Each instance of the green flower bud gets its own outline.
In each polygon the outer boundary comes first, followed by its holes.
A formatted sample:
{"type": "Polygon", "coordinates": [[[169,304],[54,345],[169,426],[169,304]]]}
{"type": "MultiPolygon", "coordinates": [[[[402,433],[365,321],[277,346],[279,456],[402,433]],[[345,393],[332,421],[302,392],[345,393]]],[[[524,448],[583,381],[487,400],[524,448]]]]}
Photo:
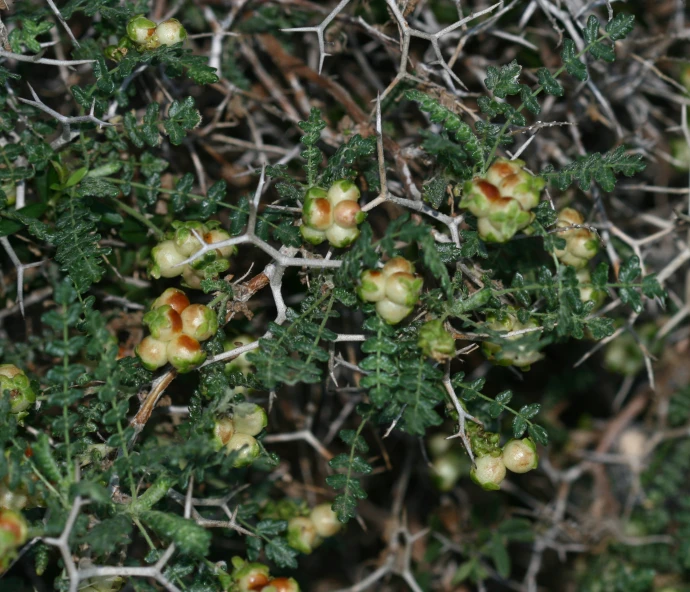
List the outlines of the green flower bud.
{"type": "Polygon", "coordinates": [[[244,402],[235,405],[233,412],[233,419],[235,426],[236,432],[253,436],[258,435],[267,425],[267,415],[264,409],[257,404],[244,402]]]}
{"type": "Polygon", "coordinates": [[[333,210],[330,203],[326,198],[320,197],[305,200],[302,212],[303,223],[310,228],[316,230],[325,231],[333,225],[333,210]]]}
{"type": "Polygon", "coordinates": [[[359,237],[360,231],[356,226],[352,228],[344,228],[334,223],[332,226],[325,231],[325,235],[331,245],[337,248],[344,248],[350,245],[359,237]]]}
{"type": "Polygon", "coordinates": [[[502,158],[498,158],[487,171],[486,180],[497,187],[502,197],[512,198],[518,201],[522,208],[527,211],[537,206],[540,200],[540,195],[545,185],[544,179],[533,175],[524,170],[525,161],[517,160],[512,161],[502,158]]]}
{"type": "Polygon", "coordinates": [[[140,360],[143,367],[150,371],[154,371],[163,366],[168,362],[167,347],[167,343],[157,340],[150,336],[147,336],[136,346],[135,351],[140,360]]]}
{"type": "Polygon", "coordinates": [[[532,222],[534,218],[533,214],[522,209],[517,201],[509,198],[502,198],[493,202],[491,210],[487,216],[478,218],[477,226],[479,235],[485,242],[503,243],[508,241],[515,235],[518,230],[522,230],[532,222]]]}
{"type": "Polygon", "coordinates": [[[143,323],[148,326],[150,332],[152,337],[157,340],[167,342],[183,332],[183,322],[181,316],[169,305],[165,305],[156,308],[146,313],[143,318],[143,323]]]}
{"type": "Polygon", "coordinates": [[[342,523],[338,520],[337,515],[332,509],[330,503],[326,503],[315,506],[310,513],[310,518],[316,532],[319,537],[326,538],[333,536],[340,531],[342,527],[342,523]]]}
{"type": "Polygon", "coordinates": [[[348,180],[342,179],[334,182],[329,189],[327,196],[332,206],[335,207],[340,203],[344,201],[359,201],[360,197],[360,191],[354,183],[348,180]]]}
{"type": "Polygon", "coordinates": [[[183,291],[177,288],[168,288],[153,302],[151,310],[168,305],[179,314],[190,305],[189,299],[183,291]]]}
{"type": "Polygon", "coordinates": [[[475,458],[475,466],[471,469],[470,476],[473,481],[484,489],[489,491],[500,489],[500,485],[506,475],[506,467],[501,456],[495,456],[487,455],[475,458]]]}
{"type": "Polygon", "coordinates": [[[505,444],[503,448],[503,461],[506,469],[519,474],[525,473],[537,468],[538,464],[538,457],[535,444],[528,438],[520,440],[512,439],[505,444]]]}
{"type": "Polygon", "coordinates": [[[386,298],[398,305],[405,306],[413,306],[417,301],[423,285],[423,279],[410,274],[402,272],[398,272],[392,274],[387,277],[385,287],[386,298]]]}
{"type": "Polygon", "coordinates": [[[385,298],[386,277],[382,271],[374,270],[365,270],[360,277],[360,284],[357,289],[357,293],[359,298],[367,302],[379,302],[385,298]]]}
{"type": "Polygon", "coordinates": [[[295,579],[291,578],[279,577],[281,578],[273,578],[267,587],[261,588],[260,592],[300,592],[300,588],[298,583],[295,579]]]}
{"type": "Polygon", "coordinates": [[[138,44],[145,45],[151,43],[156,32],[156,24],[142,15],[137,15],[132,17],[127,24],[127,34],[130,40],[138,44]]]}
{"type": "Polygon", "coordinates": [[[35,402],[36,396],[32,389],[28,378],[21,369],[12,364],[2,364],[0,367],[0,394],[7,390],[10,390],[10,412],[17,414],[25,411],[35,402]]]}
{"type": "Polygon", "coordinates": [[[499,203],[503,199],[497,187],[491,183],[483,179],[476,179],[466,181],[463,187],[462,198],[459,204],[459,207],[468,209],[472,214],[478,218],[486,217],[495,208],[494,204],[499,203]]]}
{"type": "Polygon", "coordinates": [[[358,203],[353,201],[342,201],[336,205],[333,211],[333,219],[335,224],[343,228],[353,228],[365,220],[366,215],[361,209],[358,203]]]}
{"type": "MultiPolygon", "coordinates": [[[[594,233],[586,228],[574,228],[557,233],[557,236],[565,240],[566,244],[564,249],[555,249],[555,256],[564,264],[573,266],[577,269],[585,267],[590,259],[594,257],[598,250],[598,242],[594,233]]],[[[582,225],[585,220],[579,212],[571,208],[564,208],[558,215],[557,227],[561,228],[582,225]]]]}
{"type": "Polygon", "coordinates": [[[218,450],[227,445],[235,433],[235,425],[232,419],[228,418],[222,418],[215,421],[213,430],[214,442],[218,450]]]}
{"type": "MultiPolygon", "coordinates": [[[[229,373],[238,371],[245,375],[249,373],[253,366],[251,362],[247,358],[248,352],[246,352],[233,359],[225,365],[225,372],[229,373]]],[[[255,342],[257,339],[249,335],[239,335],[237,336],[226,339],[224,343],[224,351],[231,351],[239,347],[255,342]]]]}
{"type": "Polygon", "coordinates": [[[208,232],[207,227],[202,223],[198,221],[189,221],[187,222],[174,222],[175,231],[173,236],[173,240],[178,251],[186,258],[190,257],[200,249],[202,245],[197,235],[203,240],[204,235],[208,232]]]}
{"type": "Polygon", "coordinates": [[[312,520],[307,517],[300,516],[289,519],[288,523],[286,540],[289,546],[305,554],[309,554],[321,543],[321,539],[317,533],[316,528],[312,520]]]}
{"type": "Polygon", "coordinates": [[[156,279],[177,277],[183,273],[185,266],[180,265],[187,257],[178,250],[175,244],[172,240],[164,240],[153,248],[151,253],[153,262],[150,271],[151,276],[156,279]]]}
{"type": "Polygon", "coordinates": [[[451,491],[457,482],[462,476],[467,474],[468,462],[465,458],[455,451],[451,451],[434,459],[431,464],[432,472],[431,476],[435,486],[442,492],[451,491]]]}
{"type": "Polygon", "coordinates": [[[418,346],[424,354],[438,361],[443,361],[455,355],[455,341],[451,334],[444,329],[442,320],[433,320],[424,324],[420,329],[418,342],[418,346]]]}
{"type": "Polygon", "coordinates": [[[401,273],[414,274],[415,270],[414,265],[406,259],[402,257],[394,257],[385,263],[382,270],[383,276],[388,277],[396,273],[401,273]]]}
{"type": "Polygon", "coordinates": [[[232,588],[233,592],[250,592],[260,590],[269,583],[270,579],[269,574],[269,569],[266,565],[258,563],[250,563],[238,557],[232,557],[233,569],[231,575],[236,587],[232,588]]]}
{"type": "Polygon", "coordinates": [[[205,277],[204,273],[196,270],[188,264],[183,266],[182,278],[183,280],[183,285],[191,289],[201,289],[201,282],[205,277]]]}
{"type": "Polygon", "coordinates": [[[413,308],[412,306],[403,306],[395,303],[387,299],[385,299],[376,303],[376,311],[387,323],[393,325],[400,322],[412,312],[413,308]]]}
{"type": "Polygon", "coordinates": [[[192,304],[185,308],[180,316],[182,325],[181,329],[183,333],[199,341],[204,341],[215,335],[218,329],[218,320],[216,312],[212,309],[202,304],[192,304]]]}
{"type": "Polygon", "coordinates": [[[249,435],[236,432],[230,439],[226,445],[226,449],[228,453],[235,453],[235,459],[232,465],[237,469],[251,464],[260,454],[260,446],[254,437],[249,435]]]}
{"type": "Polygon", "coordinates": [[[326,240],[326,235],[325,231],[316,230],[311,228],[305,224],[303,224],[298,228],[300,228],[300,232],[305,241],[311,244],[316,245],[320,244],[326,240]]]}
{"type": "MultiPolygon", "coordinates": [[[[205,233],[203,236],[205,243],[211,245],[229,240],[231,238],[228,232],[222,229],[212,229],[205,233]]],[[[234,245],[220,247],[215,249],[216,255],[219,258],[227,259],[235,253],[238,248],[234,245]]]]}
{"type": "Polygon", "coordinates": [[[168,46],[183,42],[187,37],[187,33],[185,29],[177,19],[172,18],[158,24],[155,33],[159,40],[160,44],[168,46]]]}
{"type": "Polygon", "coordinates": [[[198,340],[185,334],[182,334],[167,343],[167,356],[169,361],[180,374],[187,373],[193,370],[204,362],[206,358],[206,353],[201,347],[198,340]]]}
{"type": "MultiPolygon", "coordinates": [[[[501,337],[499,342],[482,342],[482,349],[489,360],[498,365],[505,366],[514,366],[528,371],[532,363],[542,360],[543,356],[535,347],[534,338],[531,333],[527,333],[506,337],[501,337]]],[[[513,312],[509,312],[501,317],[491,314],[487,315],[487,327],[493,331],[510,332],[539,327],[538,323],[534,319],[530,319],[524,324],[519,321],[513,312]]]]}

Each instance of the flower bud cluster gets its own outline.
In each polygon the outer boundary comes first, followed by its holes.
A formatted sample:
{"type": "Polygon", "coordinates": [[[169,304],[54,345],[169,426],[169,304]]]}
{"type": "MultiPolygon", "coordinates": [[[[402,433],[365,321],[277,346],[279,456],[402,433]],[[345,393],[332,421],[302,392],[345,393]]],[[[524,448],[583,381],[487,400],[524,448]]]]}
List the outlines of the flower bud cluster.
{"type": "MultiPolygon", "coordinates": [[[[489,360],[498,365],[505,366],[514,366],[527,371],[531,365],[544,357],[535,346],[536,342],[534,332],[524,332],[526,333],[504,337],[500,337],[498,342],[490,341],[482,342],[482,350],[489,360]]],[[[509,333],[539,327],[538,323],[531,318],[524,322],[520,322],[514,309],[509,307],[501,316],[491,313],[487,314],[486,327],[491,330],[509,333]]]]}
{"type": "Polygon", "coordinates": [[[424,354],[439,362],[447,360],[455,355],[455,340],[449,332],[444,327],[442,321],[437,319],[426,323],[420,328],[418,342],[418,346],[424,354]]]}
{"type": "Polygon", "coordinates": [[[176,19],[172,18],[161,22],[157,24],[142,15],[138,15],[131,18],[127,24],[127,36],[131,42],[137,46],[140,50],[150,50],[158,48],[162,45],[169,46],[183,42],[187,37],[187,32],[180,22],[176,19]]]}
{"type": "Polygon", "coordinates": [[[587,264],[596,254],[598,250],[598,242],[594,233],[588,229],[580,227],[572,228],[567,227],[580,226],[584,223],[584,218],[577,210],[570,208],[565,208],[558,214],[557,225],[558,228],[567,228],[569,229],[557,233],[558,237],[565,240],[565,247],[562,249],[555,249],[555,256],[563,263],[578,269],[584,268],[587,264]]]}
{"type": "Polygon", "coordinates": [[[360,285],[357,290],[359,296],[362,300],[375,303],[378,314],[389,324],[397,324],[412,312],[414,306],[418,300],[423,284],[423,279],[414,274],[414,267],[412,263],[402,257],[395,257],[387,262],[381,270],[365,270],[360,277],[360,285]]]}
{"type": "Polygon", "coordinates": [[[498,490],[506,475],[507,470],[519,474],[523,474],[538,467],[538,457],[535,445],[528,437],[520,440],[514,439],[508,441],[501,450],[496,450],[490,453],[477,456],[471,474],[472,480],[486,490],[498,490]]]}
{"type": "Polygon", "coordinates": [[[150,269],[151,276],[157,279],[162,277],[167,278],[182,276],[184,286],[194,289],[200,289],[202,280],[206,277],[215,276],[229,268],[229,257],[236,252],[236,246],[226,246],[208,250],[200,257],[189,263],[183,264],[183,262],[197,253],[206,245],[211,245],[228,240],[231,236],[224,230],[219,228],[220,224],[214,221],[202,223],[197,221],[185,222],[173,222],[174,231],[152,249],[152,261],[150,269]]]}
{"type": "Polygon", "coordinates": [[[357,225],[364,221],[366,215],[357,203],[360,197],[360,192],[356,185],[350,181],[342,179],[334,182],[328,190],[318,187],[311,187],[305,195],[302,216],[303,223],[300,228],[303,238],[312,244],[318,245],[327,239],[332,246],[339,248],[346,247],[356,240],[360,232],[357,225]]]}
{"type": "Polygon", "coordinates": [[[269,567],[263,564],[255,562],[249,562],[237,556],[231,559],[233,570],[230,575],[232,580],[232,584],[229,589],[233,592],[300,592],[299,584],[292,578],[279,577],[275,578],[271,577],[269,567]]]}
{"type": "Polygon", "coordinates": [[[463,189],[463,196],[458,206],[468,209],[478,220],[478,231],[481,238],[488,242],[504,243],[513,237],[517,231],[525,228],[535,219],[531,210],[538,205],[541,191],[545,184],[543,179],[524,170],[525,163],[520,160],[508,160],[500,157],[489,168],[485,178],[476,178],[465,183],[463,189]]]}
{"type": "Polygon", "coordinates": [[[288,521],[287,536],[287,542],[293,548],[305,554],[309,554],[322,543],[323,539],[331,537],[338,533],[342,526],[330,504],[324,503],[313,508],[308,516],[295,516],[288,521]]]}
{"type": "Polygon", "coordinates": [[[2,364],[0,367],[0,394],[9,391],[10,397],[10,412],[19,416],[20,418],[26,415],[26,410],[36,401],[36,396],[31,387],[29,379],[22,370],[12,364],[2,364]]]}
{"type": "Polygon", "coordinates": [[[168,288],[154,302],[150,311],[144,315],[143,321],[148,327],[151,334],[143,339],[135,351],[145,368],[152,371],[157,369],[169,362],[180,373],[187,373],[199,366],[206,358],[206,353],[199,343],[212,337],[218,329],[218,319],[214,310],[202,304],[190,304],[189,299],[183,291],[175,288],[168,288]]]}
{"type": "Polygon", "coordinates": [[[243,402],[234,406],[232,418],[227,417],[216,420],[214,427],[214,441],[218,449],[225,449],[226,453],[235,453],[233,466],[237,468],[246,466],[252,463],[260,454],[260,447],[255,437],[267,426],[267,414],[262,407],[253,403],[243,402]]]}
{"type": "Polygon", "coordinates": [[[26,522],[21,514],[12,510],[3,510],[0,510],[0,575],[6,571],[16,556],[18,548],[22,546],[26,541],[28,537],[28,527],[26,522]]]}

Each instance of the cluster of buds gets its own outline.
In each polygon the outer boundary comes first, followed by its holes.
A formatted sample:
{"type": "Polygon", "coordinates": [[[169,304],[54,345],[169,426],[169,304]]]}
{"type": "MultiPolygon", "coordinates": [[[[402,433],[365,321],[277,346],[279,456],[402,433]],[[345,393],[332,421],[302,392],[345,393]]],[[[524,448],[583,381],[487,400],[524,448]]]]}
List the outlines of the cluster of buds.
{"type": "Polygon", "coordinates": [[[300,228],[303,238],[310,243],[317,245],[327,239],[332,246],[339,248],[346,247],[356,240],[360,232],[357,225],[364,221],[366,214],[362,212],[358,203],[360,192],[356,185],[350,181],[342,179],[334,182],[328,190],[320,187],[312,187],[306,192],[302,213],[303,223],[300,228]]]}
{"type": "Polygon", "coordinates": [[[402,257],[395,257],[388,261],[381,270],[365,270],[360,277],[360,285],[357,291],[360,298],[365,301],[375,303],[378,314],[388,323],[392,325],[398,323],[411,313],[420,295],[424,280],[414,274],[415,270],[412,263],[402,257]]]}
{"type": "Polygon", "coordinates": [[[171,18],[157,24],[143,15],[136,15],[127,22],[127,35],[121,38],[117,45],[110,45],[105,48],[104,54],[107,58],[117,62],[121,61],[127,54],[129,49],[134,47],[140,51],[153,50],[161,46],[171,46],[183,42],[188,37],[185,29],[177,19],[171,18]]]}
{"type": "Polygon", "coordinates": [[[21,514],[12,510],[0,510],[0,575],[4,573],[16,556],[17,549],[25,543],[28,537],[28,527],[25,520],[21,514]]]}
{"type": "Polygon", "coordinates": [[[145,368],[152,371],[157,369],[169,362],[179,373],[189,372],[199,366],[206,358],[206,353],[199,343],[212,337],[218,329],[218,320],[215,311],[205,305],[191,304],[185,293],[181,290],[174,288],[168,288],[155,300],[150,311],[144,315],[143,321],[148,327],[151,334],[143,339],[135,351],[145,368]]]}
{"type": "Polygon", "coordinates": [[[10,412],[17,415],[20,419],[27,414],[27,409],[35,402],[36,396],[31,387],[29,379],[22,370],[12,364],[2,364],[0,367],[0,394],[9,391],[10,397],[10,412]]]}
{"type": "Polygon", "coordinates": [[[441,491],[446,492],[452,490],[456,483],[463,475],[467,476],[469,469],[469,464],[468,457],[464,455],[459,447],[455,445],[453,440],[449,440],[446,434],[438,433],[431,437],[428,443],[428,448],[431,458],[432,480],[437,488],[441,491]]]}
{"type": "Polygon", "coordinates": [[[594,233],[588,229],[580,226],[584,223],[584,218],[577,210],[570,208],[565,208],[558,214],[557,225],[558,228],[568,228],[568,229],[558,233],[558,237],[564,239],[566,244],[564,248],[555,250],[556,257],[563,263],[578,269],[584,268],[591,259],[596,255],[598,248],[598,242],[594,233]]]}
{"type": "Polygon", "coordinates": [[[541,191],[545,184],[543,179],[524,170],[525,163],[520,160],[510,160],[499,158],[489,168],[485,178],[476,178],[465,183],[463,187],[463,195],[459,206],[467,209],[478,218],[478,231],[481,238],[488,242],[503,243],[512,238],[518,230],[526,228],[534,220],[534,214],[530,211],[539,204],[541,191]]]}
{"type": "Polygon", "coordinates": [[[449,332],[445,329],[441,320],[433,320],[427,322],[420,328],[418,342],[418,346],[426,356],[428,356],[439,362],[452,358],[455,354],[455,340],[449,332]]]}
{"type": "Polygon", "coordinates": [[[262,407],[253,403],[243,402],[234,406],[232,417],[227,417],[216,420],[213,433],[215,446],[219,449],[225,449],[226,453],[234,455],[233,467],[240,468],[250,464],[260,455],[260,447],[255,437],[267,426],[267,415],[262,407]]]}
{"type": "Polygon", "coordinates": [[[209,248],[204,246],[220,243],[230,239],[230,235],[219,227],[219,223],[215,221],[203,223],[195,221],[189,222],[176,222],[172,223],[175,229],[168,237],[152,249],[152,262],[150,270],[151,276],[157,279],[181,276],[186,287],[194,289],[200,289],[202,280],[207,277],[215,277],[229,267],[229,257],[233,255],[236,250],[235,246],[225,246],[217,248],[209,248]],[[202,256],[189,263],[183,263],[203,248],[207,249],[202,256]]]}
{"type": "Polygon", "coordinates": [[[478,456],[475,460],[475,465],[471,472],[472,480],[486,490],[498,490],[506,475],[507,470],[519,474],[524,474],[538,467],[538,457],[535,444],[528,438],[520,439],[511,439],[503,446],[502,450],[495,450],[490,453],[478,456]]]}
{"type": "MultiPolygon", "coordinates": [[[[543,356],[535,346],[535,339],[530,330],[524,333],[500,338],[500,343],[489,341],[482,343],[482,350],[489,360],[500,366],[514,366],[527,371],[532,364],[540,360],[543,356]]],[[[525,322],[520,322],[515,311],[509,307],[507,312],[503,312],[501,316],[491,313],[487,314],[486,327],[493,331],[509,333],[531,329],[535,329],[540,326],[532,317],[525,322]]]]}
{"type": "Polygon", "coordinates": [[[325,538],[331,537],[338,533],[342,526],[330,504],[324,503],[313,508],[308,516],[295,516],[288,521],[287,536],[287,542],[293,548],[305,554],[309,554],[322,543],[325,538]]]}
{"type": "Polygon", "coordinates": [[[279,577],[275,578],[271,577],[269,567],[263,564],[254,562],[249,562],[236,556],[231,559],[233,570],[231,573],[231,584],[229,588],[229,592],[300,592],[299,584],[292,578],[279,577]]]}

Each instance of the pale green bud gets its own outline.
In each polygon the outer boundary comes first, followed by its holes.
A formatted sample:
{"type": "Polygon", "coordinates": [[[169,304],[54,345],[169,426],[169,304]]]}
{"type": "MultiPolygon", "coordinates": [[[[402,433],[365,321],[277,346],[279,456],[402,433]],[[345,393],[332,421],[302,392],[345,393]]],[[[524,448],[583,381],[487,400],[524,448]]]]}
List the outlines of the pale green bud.
{"type": "Polygon", "coordinates": [[[146,313],[143,318],[143,323],[148,326],[151,335],[154,339],[165,342],[169,341],[182,332],[183,328],[183,323],[180,315],[169,305],[165,305],[156,308],[146,313]]]}
{"type": "Polygon", "coordinates": [[[152,265],[150,271],[151,276],[156,279],[162,278],[170,278],[182,275],[185,266],[180,265],[187,257],[178,250],[175,244],[172,240],[164,240],[152,249],[152,265]]]}
{"type": "Polygon", "coordinates": [[[191,304],[185,308],[180,316],[182,325],[181,330],[183,333],[199,341],[204,341],[215,335],[218,329],[218,320],[216,312],[212,309],[202,304],[191,304]]]}
{"type": "Polygon", "coordinates": [[[168,362],[167,351],[167,343],[162,341],[157,340],[150,336],[147,336],[136,346],[135,351],[140,360],[143,367],[150,371],[154,371],[163,366],[168,362]]]}
{"type": "Polygon", "coordinates": [[[236,405],[233,410],[233,419],[237,433],[246,434],[252,436],[258,435],[267,425],[267,415],[264,409],[260,406],[253,403],[244,402],[236,405]]]}
{"type": "Polygon", "coordinates": [[[312,520],[307,517],[298,516],[292,518],[288,521],[287,534],[287,542],[289,546],[305,554],[309,554],[322,542],[317,533],[316,528],[312,520]]]}
{"type": "Polygon", "coordinates": [[[382,271],[374,270],[365,270],[360,276],[360,284],[357,289],[357,293],[360,299],[369,302],[379,302],[385,298],[386,277],[382,271]]]}
{"type": "Polygon", "coordinates": [[[501,456],[484,455],[475,459],[475,465],[471,470],[470,475],[472,480],[486,490],[498,490],[506,475],[506,467],[501,456]]]}
{"type": "Polygon", "coordinates": [[[167,343],[166,353],[169,361],[180,374],[187,373],[195,369],[205,361],[206,357],[206,353],[201,347],[198,340],[185,334],[182,334],[167,343]]]}
{"type": "Polygon", "coordinates": [[[404,306],[395,303],[386,298],[376,303],[376,311],[387,323],[393,325],[400,322],[412,312],[413,308],[412,306],[404,306]]]}
{"type": "Polygon", "coordinates": [[[386,280],[385,289],[386,297],[393,302],[402,306],[413,306],[417,301],[423,285],[423,279],[410,274],[402,272],[398,272],[390,275],[386,280]]]}
{"type": "Polygon", "coordinates": [[[310,517],[318,536],[325,538],[333,536],[339,532],[342,527],[342,523],[338,520],[337,515],[332,509],[330,503],[324,503],[314,507],[310,513],[310,517]]]}
{"type": "Polygon", "coordinates": [[[538,464],[538,457],[535,445],[528,437],[520,440],[512,439],[505,444],[503,448],[503,461],[506,468],[512,472],[522,474],[537,468],[538,464]]]}
{"type": "Polygon", "coordinates": [[[235,459],[233,465],[237,469],[251,464],[260,454],[260,446],[254,437],[247,434],[236,433],[230,439],[226,445],[226,449],[228,453],[236,453],[235,459]]]}
{"type": "Polygon", "coordinates": [[[450,333],[445,329],[441,320],[433,320],[424,324],[420,329],[418,342],[418,346],[424,354],[438,361],[443,361],[455,355],[455,341],[450,333]]]}
{"type": "Polygon", "coordinates": [[[177,19],[172,18],[158,24],[155,33],[162,45],[170,46],[184,41],[187,37],[187,33],[185,29],[177,19]]]}
{"type": "Polygon", "coordinates": [[[340,203],[344,201],[358,201],[360,198],[360,191],[354,183],[348,180],[342,179],[334,182],[329,189],[327,196],[332,206],[335,207],[340,203]]]}
{"type": "Polygon", "coordinates": [[[345,248],[354,242],[358,237],[360,233],[359,228],[355,227],[351,228],[344,228],[334,223],[332,226],[325,231],[325,235],[331,245],[337,248],[345,248]]]}
{"type": "Polygon", "coordinates": [[[156,24],[142,15],[137,15],[130,19],[127,24],[127,34],[130,40],[138,44],[146,45],[150,43],[156,32],[156,24]]]}

